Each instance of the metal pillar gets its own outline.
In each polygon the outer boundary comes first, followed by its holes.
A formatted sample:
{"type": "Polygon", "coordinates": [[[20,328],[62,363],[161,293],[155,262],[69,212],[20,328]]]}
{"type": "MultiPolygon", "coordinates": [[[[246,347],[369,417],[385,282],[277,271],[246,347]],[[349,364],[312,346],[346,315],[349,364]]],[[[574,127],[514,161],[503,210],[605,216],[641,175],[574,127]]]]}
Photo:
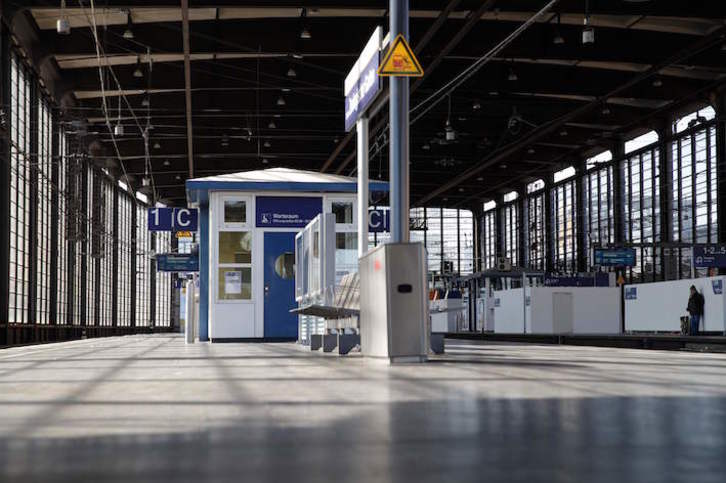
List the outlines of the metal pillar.
{"type": "Polygon", "coordinates": [[[368,212],[369,190],[369,121],[367,117],[363,116],[356,122],[357,142],[357,194],[358,216],[358,256],[361,257],[368,251],[368,212]]]}
{"type": "MultiPolygon", "coordinates": [[[[405,77],[391,77],[390,84],[390,144],[390,212],[391,218],[390,223],[392,242],[409,242],[409,88],[409,80],[405,77]]],[[[390,38],[394,39],[401,33],[408,41],[408,30],[409,4],[408,0],[390,0],[390,38]]]]}
{"type": "MultiPolygon", "coordinates": [[[[209,298],[210,288],[209,265],[210,261],[209,246],[209,205],[199,205],[199,258],[200,262],[199,283],[199,320],[198,337],[200,342],[209,340],[208,330],[209,312],[209,298]]],[[[194,303],[193,297],[190,302],[194,303]]],[[[189,297],[186,302],[189,303],[189,297]]]]}
{"type": "Polygon", "coordinates": [[[588,242],[589,240],[587,235],[589,230],[588,221],[585,214],[588,201],[587,194],[585,188],[585,179],[588,175],[586,169],[584,160],[576,169],[575,184],[576,238],[577,242],[576,251],[576,266],[578,272],[587,272],[590,268],[588,262],[590,248],[588,242]]]}

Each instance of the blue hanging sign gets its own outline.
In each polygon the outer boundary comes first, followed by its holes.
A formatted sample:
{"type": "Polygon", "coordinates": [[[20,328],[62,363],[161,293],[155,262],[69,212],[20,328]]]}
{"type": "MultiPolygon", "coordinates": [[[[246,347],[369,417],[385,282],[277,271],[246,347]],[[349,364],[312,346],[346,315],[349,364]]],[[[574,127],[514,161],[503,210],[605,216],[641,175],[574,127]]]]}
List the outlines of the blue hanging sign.
{"type": "Polygon", "coordinates": [[[356,122],[363,114],[381,90],[381,81],[377,73],[379,65],[380,50],[382,39],[382,27],[377,27],[344,82],[345,110],[345,130],[349,131],[354,127],[356,122]]]}
{"type": "Polygon", "coordinates": [[[368,215],[369,227],[369,232],[373,233],[390,232],[390,210],[387,208],[377,208],[375,209],[369,209],[368,215]]]}
{"type": "Polygon", "coordinates": [[[156,207],[148,209],[147,216],[148,221],[147,225],[149,231],[186,231],[193,232],[198,230],[198,210],[190,208],[177,208],[156,207]]]}
{"type": "Polygon", "coordinates": [[[597,273],[584,275],[571,276],[547,274],[544,278],[544,286],[553,287],[608,287],[610,284],[610,278],[608,273],[598,272],[597,273]]]}
{"type": "Polygon", "coordinates": [[[294,197],[272,196],[258,196],[256,199],[256,227],[261,228],[303,228],[319,214],[322,213],[322,198],[316,197],[294,197]]]}
{"type": "Polygon", "coordinates": [[[156,254],[156,261],[157,271],[162,272],[199,272],[199,259],[197,256],[190,254],[156,254]]]}
{"type": "Polygon", "coordinates": [[[710,245],[708,246],[693,246],[693,260],[695,268],[722,268],[726,267],[726,245],[710,245]]]}
{"type": "Polygon", "coordinates": [[[634,248],[594,248],[594,265],[601,266],[631,267],[636,265],[636,253],[634,248]]]}

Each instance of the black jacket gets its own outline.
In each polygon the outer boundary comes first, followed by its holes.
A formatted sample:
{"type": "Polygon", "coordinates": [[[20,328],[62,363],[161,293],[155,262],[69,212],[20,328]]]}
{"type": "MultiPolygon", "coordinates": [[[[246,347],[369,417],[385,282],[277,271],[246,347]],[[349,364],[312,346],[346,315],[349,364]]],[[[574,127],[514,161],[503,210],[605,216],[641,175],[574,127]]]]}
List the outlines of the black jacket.
{"type": "Polygon", "coordinates": [[[690,296],[688,301],[687,310],[691,315],[703,315],[704,311],[704,305],[705,301],[703,295],[697,292],[690,296]]]}

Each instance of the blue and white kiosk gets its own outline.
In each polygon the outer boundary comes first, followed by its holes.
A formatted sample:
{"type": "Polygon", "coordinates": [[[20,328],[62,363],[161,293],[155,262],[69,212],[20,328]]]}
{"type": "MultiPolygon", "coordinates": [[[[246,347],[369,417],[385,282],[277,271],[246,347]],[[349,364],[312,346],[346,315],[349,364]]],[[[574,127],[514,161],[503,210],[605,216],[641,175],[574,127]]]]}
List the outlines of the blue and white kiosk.
{"type": "MultiPolygon", "coordinates": [[[[235,341],[253,339],[280,340],[296,340],[298,335],[298,319],[288,311],[295,307],[294,267],[295,235],[320,213],[334,213],[336,220],[336,247],[353,251],[357,259],[357,178],[284,168],[265,169],[186,180],[187,204],[199,208],[199,261],[200,265],[199,336],[200,341],[235,341]]],[[[388,192],[388,183],[373,181],[368,184],[371,192],[388,192]]]]}

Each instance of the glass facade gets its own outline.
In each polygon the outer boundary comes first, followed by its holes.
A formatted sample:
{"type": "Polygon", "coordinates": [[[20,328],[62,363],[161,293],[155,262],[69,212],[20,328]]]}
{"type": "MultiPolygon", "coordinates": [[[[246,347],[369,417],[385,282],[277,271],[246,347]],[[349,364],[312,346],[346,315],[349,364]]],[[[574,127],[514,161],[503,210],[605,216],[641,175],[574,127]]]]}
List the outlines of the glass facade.
{"type": "MultiPolygon", "coordinates": [[[[170,327],[172,318],[172,274],[154,274],[151,262],[151,237],[145,225],[147,206],[135,199],[105,172],[92,164],[86,156],[84,143],[59,121],[54,106],[21,56],[12,51],[7,75],[9,89],[7,106],[10,152],[8,168],[8,266],[7,321],[9,328],[33,325],[49,329],[58,326],[84,326],[88,329],[108,327],[155,326],[170,327]]],[[[12,343],[52,338],[49,332],[18,332],[12,343]]],[[[171,234],[157,236],[155,248],[159,251],[171,251],[171,234]]]]}

